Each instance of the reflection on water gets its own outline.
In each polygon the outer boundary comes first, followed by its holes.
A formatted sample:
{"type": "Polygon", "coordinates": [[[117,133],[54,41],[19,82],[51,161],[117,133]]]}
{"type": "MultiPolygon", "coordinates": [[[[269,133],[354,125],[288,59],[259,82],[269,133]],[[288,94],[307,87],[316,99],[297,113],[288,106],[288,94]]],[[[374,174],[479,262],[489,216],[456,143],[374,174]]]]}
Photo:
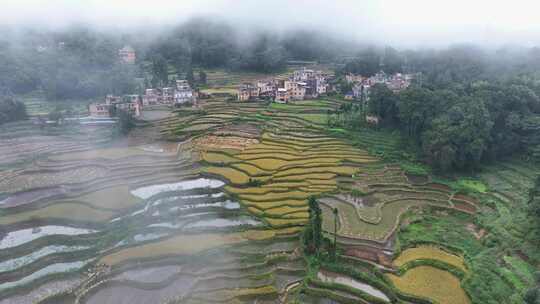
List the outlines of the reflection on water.
{"type": "Polygon", "coordinates": [[[230,210],[237,209],[241,208],[239,203],[228,200],[223,202],[208,203],[190,204],[171,208],[170,211],[181,211],[198,208],[213,207],[221,207],[230,210]]]}
{"type": "Polygon", "coordinates": [[[7,282],[0,284],[0,291],[10,288],[16,287],[33,281],[47,275],[52,274],[62,273],[74,271],[80,269],[90,262],[91,260],[85,261],[79,261],[68,263],[58,263],[47,266],[21,279],[17,281],[11,282],[7,282]]]}
{"type": "Polygon", "coordinates": [[[230,219],[222,218],[218,218],[212,219],[202,220],[187,224],[184,228],[221,228],[239,226],[245,225],[250,226],[257,226],[262,224],[261,222],[251,218],[246,217],[244,218],[230,219]]]}
{"type": "Polygon", "coordinates": [[[55,253],[61,253],[72,252],[87,249],[91,247],[87,246],[74,246],[54,245],[44,247],[37,251],[31,253],[27,255],[12,259],[0,262],[0,272],[10,271],[29,264],[37,260],[42,257],[55,253]]]}
{"type": "Polygon", "coordinates": [[[384,293],[377,289],[369,285],[356,280],[350,277],[342,275],[336,273],[321,271],[317,275],[318,279],[324,282],[342,284],[353,288],[358,289],[370,295],[381,299],[390,302],[390,300],[384,293]]]}
{"type": "Polygon", "coordinates": [[[155,240],[168,235],[167,233],[147,233],[143,234],[138,234],[133,237],[133,239],[137,242],[141,242],[151,240],[155,240]]]}
{"type": "Polygon", "coordinates": [[[182,182],[165,184],[155,185],[138,188],[138,189],[131,191],[132,194],[138,197],[143,199],[147,199],[159,193],[164,192],[198,189],[199,188],[218,188],[223,186],[225,184],[219,180],[203,178],[199,178],[199,179],[183,181],[182,182]]]}
{"type": "Polygon", "coordinates": [[[21,245],[28,242],[32,241],[41,237],[52,235],[65,235],[69,236],[87,234],[98,232],[96,230],[79,228],[65,226],[47,225],[49,226],[44,226],[26,229],[10,232],[0,241],[0,249],[4,249],[21,245]]]}

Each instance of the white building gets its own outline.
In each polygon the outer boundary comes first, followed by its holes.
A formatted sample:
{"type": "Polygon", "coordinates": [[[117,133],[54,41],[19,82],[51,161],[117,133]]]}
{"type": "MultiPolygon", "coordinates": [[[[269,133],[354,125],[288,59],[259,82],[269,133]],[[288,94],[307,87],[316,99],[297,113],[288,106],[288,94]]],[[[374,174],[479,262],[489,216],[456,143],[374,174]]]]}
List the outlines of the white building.
{"type": "Polygon", "coordinates": [[[302,81],[304,82],[314,77],[315,73],[316,72],[310,69],[306,69],[305,66],[303,69],[297,70],[293,72],[292,80],[295,81],[302,81]]]}
{"type": "Polygon", "coordinates": [[[174,103],[178,105],[190,102],[194,102],[197,100],[196,99],[190,86],[187,80],[177,80],[176,83],[176,89],[174,93],[174,103]]]}

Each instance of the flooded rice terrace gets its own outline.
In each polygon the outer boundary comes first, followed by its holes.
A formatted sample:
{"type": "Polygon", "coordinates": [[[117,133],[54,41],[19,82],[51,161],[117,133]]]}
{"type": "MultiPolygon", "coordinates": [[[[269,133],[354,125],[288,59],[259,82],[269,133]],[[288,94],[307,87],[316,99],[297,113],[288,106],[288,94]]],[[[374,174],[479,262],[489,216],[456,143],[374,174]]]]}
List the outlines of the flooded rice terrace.
{"type": "Polygon", "coordinates": [[[28,122],[2,125],[0,133],[0,303],[197,303],[242,301],[251,303],[256,296],[259,302],[277,303],[279,293],[304,275],[305,263],[294,253],[298,246],[296,239],[275,236],[262,221],[249,215],[237,201],[224,192],[225,183],[221,180],[201,175],[197,163],[184,153],[179,153],[177,142],[159,141],[159,119],[149,126],[138,128],[127,138],[112,138],[111,126],[47,126],[41,129],[28,122]]]}

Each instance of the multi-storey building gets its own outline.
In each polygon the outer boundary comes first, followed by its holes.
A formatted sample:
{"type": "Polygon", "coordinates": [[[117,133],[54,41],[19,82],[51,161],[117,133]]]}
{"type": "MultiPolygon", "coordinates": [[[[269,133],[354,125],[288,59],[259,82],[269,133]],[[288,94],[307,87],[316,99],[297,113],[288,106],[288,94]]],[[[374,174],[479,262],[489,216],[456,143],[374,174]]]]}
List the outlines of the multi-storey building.
{"type": "Polygon", "coordinates": [[[153,105],[155,105],[159,103],[160,101],[160,95],[158,90],[156,89],[147,89],[146,88],[145,93],[142,98],[142,102],[144,106],[153,105]]]}
{"type": "Polygon", "coordinates": [[[174,95],[174,101],[175,105],[179,105],[190,102],[195,102],[196,98],[187,80],[177,80],[176,83],[176,89],[174,95]]]}
{"type": "Polygon", "coordinates": [[[93,103],[89,105],[89,112],[91,117],[95,117],[99,118],[106,117],[111,117],[111,106],[110,104],[100,103],[93,103]]]}
{"type": "Polygon", "coordinates": [[[141,113],[142,103],[141,99],[139,95],[124,95],[123,97],[110,95],[107,95],[105,99],[105,103],[93,103],[89,105],[89,110],[90,116],[95,117],[109,117],[113,116],[116,110],[122,110],[127,112],[135,116],[140,116],[141,113]]]}
{"type": "Polygon", "coordinates": [[[284,88],[277,88],[276,93],[275,102],[280,103],[288,103],[290,98],[289,91],[288,91],[284,88]]]}
{"type": "Polygon", "coordinates": [[[163,87],[161,91],[162,95],[161,98],[161,102],[167,104],[171,104],[174,102],[175,92],[174,88],[170,87],[163,87]]]}
{"type": "Polygon", "coordinates": [[[302,100],[304,99],[306,94],[307,84],[306,82],[300,82],[288,80],[284,82],[284,87],[289,93],[290,99],[295,100],[302,100]]]}
{"type": "Polygon", "coordinates": [[[249,83],[245,83],[241,85],[240,86],[238,90],[238,100],[241,101],[246,101],[253,100],[259,97],[259,89],[255,86],[249,83]]]}
{"type": "Polygon", "coordinates": [[[257,82],[257,87],[259,95],[260,96],[270,97],[274,97],[275,95],[276,84],[274,80],[262,80],[257,82]]]}
{"type": "Polygon", "coordinates": [[[352,83],[360,83],[364,81],[365,79],[366,78],[361,75],[357,75],[350,73],[349,73],[345,75],[345,79],[347,83],[351,84],[352,83]]]}
{"type": "Polygon", "coordinates": [[[293,81],[297,81],[304,82],[312,78],[316,75],[317,71],[316,73],[315,71],[310,69],[306,69],[304,66],[302,69],[294,71],[292,77],[291,77],[293,81]]]}

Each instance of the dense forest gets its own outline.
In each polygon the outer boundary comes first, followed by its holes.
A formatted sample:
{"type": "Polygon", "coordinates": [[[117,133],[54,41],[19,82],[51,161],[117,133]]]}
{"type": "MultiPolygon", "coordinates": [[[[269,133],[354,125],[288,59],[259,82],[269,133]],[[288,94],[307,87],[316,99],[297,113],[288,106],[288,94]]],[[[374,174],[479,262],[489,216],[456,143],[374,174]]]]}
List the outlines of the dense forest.
{"type": "Polygon", "coordinates": [[[134,67],[119,65],[117,58],[117,51],[122,45],[120,40],[105,34],[100,34],[85,28],[75,28],[61,32],[41,32],[33,30],[24,32],[10,32],[6,30],[0,39],[0,86],[8,89],[15,94],[22,94],[40,90],[51,100],[79,98],[88,98],[104,95],[108,93],[123,93],[134,89],[134,67]]]}
{"type": "Polygon", "coordinates": [[[382,127],[398,130],[418,148],[422,158],[440,172],[446,172],[454,170],[472,171],[483,161],[491,161],[521,153],[536,161],[540,161],[540,78],[537,71],[540,67],[540,53],[535,49],[520,52],[512,51],[517,56],[506,56],[504,51],[484,53],[472,47],[461,46],[438,52],[408,52],[399,54],[387,49],[378,55],[374,52],[365,52],[347,63],[339,70],[341,74],[352,72],[368,76],[376,72],[375,66],[385,67],[384,60],[390,58],[391,72],[408,71],[419,72],[414,84],[402,92],[394,93],[383,85],[377,85],[372,88],[366,110],[358,104],[342,109],[330,119],[330,123],[351,128],[363,126],[363,115],[372,114],[379,116],[382,127]]]}

